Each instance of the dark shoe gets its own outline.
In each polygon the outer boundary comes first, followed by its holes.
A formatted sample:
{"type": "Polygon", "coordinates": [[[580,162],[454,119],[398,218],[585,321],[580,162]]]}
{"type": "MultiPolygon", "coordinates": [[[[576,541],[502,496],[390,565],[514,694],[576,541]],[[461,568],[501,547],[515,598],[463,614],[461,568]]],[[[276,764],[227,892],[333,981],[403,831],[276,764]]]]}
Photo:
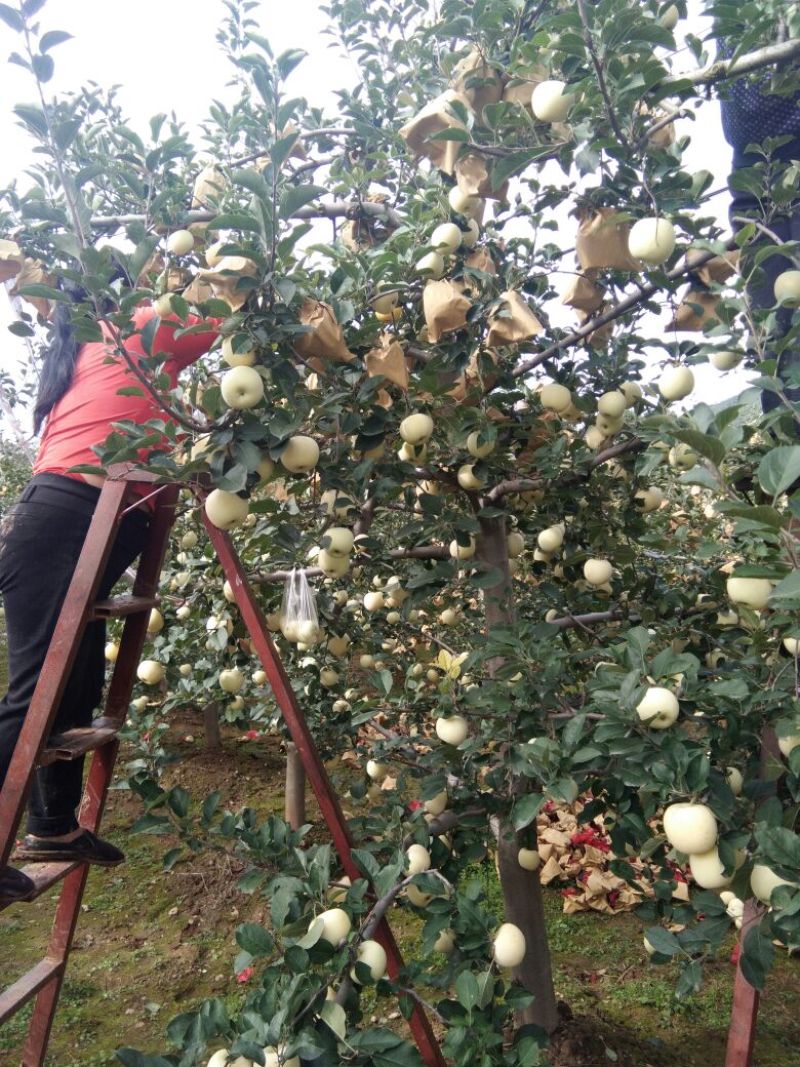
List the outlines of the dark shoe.
{"type": "Polygon", "coordinates": [[[15,858],[31,862],[68,862],[87,863],[104,867],[113,867],[122,863],[125,858],[124,853],[108,842],[104,841],[86,829],[71,842],[57,841],[27,835],[15,852],[15,858]]]}
{"type": "Polygon", "coordinates": [[[34,881],[22,872],[10,867],[0,868],[0,901],[7,903],[28,900],[34,895],[36,887],[34,881]]]}

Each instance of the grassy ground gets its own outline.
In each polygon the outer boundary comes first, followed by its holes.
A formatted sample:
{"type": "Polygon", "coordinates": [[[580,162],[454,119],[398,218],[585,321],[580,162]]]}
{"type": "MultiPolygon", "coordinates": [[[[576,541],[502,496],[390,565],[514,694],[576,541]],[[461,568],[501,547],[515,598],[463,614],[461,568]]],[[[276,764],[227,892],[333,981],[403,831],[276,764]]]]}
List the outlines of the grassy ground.
{"type": "MultiPolygon", "coordinates": [[[[159,866],[165,843],[146,836],[125,836],[140,808],[127,793],[113,792],[105,829],[110,837],[125,844],[129,862],[112,872],[92,872],[46,1064],[61,1067],[99,1067],[116,1063],[112,1050],[125,1044],[157,1052],[164,1049],[163,1035],[168,1019],[213,993],[235,1003],[243,994],[231,971],[235,948],[231,932],[240,921],[265,919],[260,902],[235,891],[238,870],[216,856],[203,856],[164,875],[159,866]]],[[[649,966],[644,956],[640,923],[632,916],[562,915],[560,895],[548,890],[546,898],[558,993],[587,1027],[601,1034],[610,1054],[597,1063],[629,1062],[638,1067],[722,1067],[734,969],[726,958],[707,968],[705,987],[690,1004],[675,1004],[671,970],[649,966]]],[[[282,809],[282,762],[274,741],[240,743],[229,737],[224,754],[209,758],[198,742],[180,744],[186,758],[176,771],[183,785],[199,794],[221,787],[227,805],[251,804],[263,811],[282,809]]],[[[757,1067],[798,1067],[800,966],[782,953],[763,1000],[756,1056],[757,1067]]],[[[40,957],[52,915],[52,898],[0,913],[0,988],[40,957]]],[[[24,1012],[0,1029],[0,1065],[17,1065],[28,1012],[24,1012]]],[[[415,951],[416,921],[405,917],[395,928],[406,954],[415,951]]],[[[487,889],[499,913],[501,900],[492,869],[486,868],[487,889]]],[[[190,727],[199,739],[199,723],[190,727]]]]}

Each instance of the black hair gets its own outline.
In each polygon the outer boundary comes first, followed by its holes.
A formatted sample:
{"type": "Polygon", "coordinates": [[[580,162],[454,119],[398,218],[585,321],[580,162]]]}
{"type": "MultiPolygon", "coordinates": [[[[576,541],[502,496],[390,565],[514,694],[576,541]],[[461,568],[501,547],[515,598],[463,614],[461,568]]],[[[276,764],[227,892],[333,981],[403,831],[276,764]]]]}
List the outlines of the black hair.
{"type": "MultiPolygon", "coordinates": [[[[33,416],[34,433],[38,434],[45,418],[56,404],[65,394],[71,385],[81,344],[76,338],[72,318],[72,309],[74,305],[86,304],[90,299],[89,293],[76,282],[60,278],[57,287],[68,297],[68,301],[58,301],[50,322],[50,334],[48,342],[44,350],[33,416]]],[[[118,266],[108,281],[108,286],[120,280],[130,284],[126,271],[118,266]]],[[[109,313],[115,305],[109,298],[100,299],[101,313],[109,313]]]]}

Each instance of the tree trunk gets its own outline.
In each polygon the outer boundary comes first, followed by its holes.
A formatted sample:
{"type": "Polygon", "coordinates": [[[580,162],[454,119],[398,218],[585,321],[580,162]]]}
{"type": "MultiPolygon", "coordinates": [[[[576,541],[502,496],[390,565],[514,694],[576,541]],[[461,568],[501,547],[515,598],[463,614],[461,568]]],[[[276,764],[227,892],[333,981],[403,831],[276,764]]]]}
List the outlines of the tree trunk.
{"type": "MultiPolygon", "coordinates": [[[[498,837],[498,866],[506,919],[519,927],[526,940],[526,954],[520,966],[513,971],[518,982],[535,997],[532,1004],[518,1015],[518,1025],[535,1024],[551,1034],[559,1023],[539,874],[522,869],[517,860],[520,841],[512,829],[501,825],[498,837]]],[[[507,535],[505,517],[479,520],[481,529],[477,554],[485,567],[499,572],[498,583],[483,590],[484,607],[487,633],[495,626],[512,626],[516,617],[512,585],[508,567],[507,535]]],[[[503,664],[502,658],[492,658],[487,663],[488,672],[493,676],[503,664]]],[[[511,788],[528,789],[528,783],[518,779],[511,788]]],[[[528,839],[525,847],[531,847],[528,839]]]]}
{"type": "Polygon", "coordinates": [[[306,821],[306,798],[305,794],[306,780],[305,770],[298,751],[294,743],[290,741],[286,744],[285,814],[285,820],[293,830],[298,830],[306,821]]]}
{"type": "Polygon", "coordinates": [[[214,752],[220,751],[222,747],[219,718],[219,714],[220,706],[218,701],[210,701],[204,707],[202,711],[205,742],[205,747],[207,751],[214,752]]]}

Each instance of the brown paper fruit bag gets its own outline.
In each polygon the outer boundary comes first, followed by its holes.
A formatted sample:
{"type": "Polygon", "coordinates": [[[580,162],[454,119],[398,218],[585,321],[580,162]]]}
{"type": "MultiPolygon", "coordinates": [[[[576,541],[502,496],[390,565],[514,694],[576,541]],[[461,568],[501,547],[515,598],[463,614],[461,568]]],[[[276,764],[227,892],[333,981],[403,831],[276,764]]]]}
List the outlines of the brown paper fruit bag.
{"type": "Polygon", "coordinates": [[[218,206],[220,201],[229,188],[229,183],[222,170],[217,164],[212,163],[203,168],[195,180],[191,207],[195,210],[213,210],[218,206]]]}
{"type": "Polygon", "coordinates": [[[37,297],[20,295],[20,290],[30,285],[39,284],[53,286],[55,281],[53,277],[46,274],[41,261],[30,259],[26,257],[19,271],[15,277],[13,286],[10,291],[12,296],[18,296],[27,303],[34,307],[38,314],[46,319],[51,315],[52,305],[50,301],[43,297],[37,297]]]}
{"type": "Polygon", "coordinates": [[[489,328],[486,340],[487,347],[518,344],[544,333],[544,327],[519,293],[513,289],[501,293],[502,306],[489,317],[489,328]]]}
{"type": "Polygon", "coordinates": [[[426,157],[435,165],[448,174],[452,175],[462,142],[454,140],[430,140],[433,135],[449,129],[467,131],[466,125],[452,108],[452,104],[457,103],[465,107],[469,115],[472,111],[470,102],[464,95],[450,89],[431,101],[412,119],[400,129],[399,133],[416,157],[426,157]]]}
{"type": "Polygon", "coordinates": [[[225,256],[212,268],[198,271],[197,280],[210,285],[214,296],[228,304],[232,311],[240,310],[252,291],[250,288],[237,289],[240,278],[256,276],[257,266],[253,260],[242,256],[225,256]]]}
{"type": "Polygon", "coordinates": [[[459,188],[465,195],[476,196],[486,199],[503,200],[507,197],[509,185],[508,181],[504,182],[498,190],[493,189],[487,160],[477,152],[470,152],[456,159],[454,168],[457,183],[459,188]]]}
{"type": "Polygon", "coordinates": [[[210,283],[202,281],[195,277],[182,294],[185,300],[194,304],[201,304],[215,297],[214,290],[210,283]]]}
{"type": "Polygon", "coordinates": [[[604,207],[595,210],[589,209],[578,214],[579,224],[576,240],[576,255],[581,269],[614,269],[634,272],[640,270],[641,264],[632,257],[628,249],[628,239],[631,222],[620,220],[618,212],[611,208],[604,207]]]}
{"type": "MultiPolygon", "coordinates": [[[[676,140],[675,125],[674,120],[651,133],[647,132],[647,142],[654,147],[665,149],[670,147],[676,140]]],[[[638,114],[646,120],[646,125],[648,129],[667,117],[667,113],[659,109],[651,110],[643,101],[637,108],[638,114]]]]}
{"type": "Polygon", "coordinates": [[[297,318],[301,324],[311,328],[308,332],[298,335],[292,343],[296,353],[318,371],[323,371],[325,362],[351,363],[356,357],[345,345],[342,328],[336,320],[332,309],[328,304],[311,298],[306,298],[301,305],[297,318]]]}
{"type": "Polygon", "coordinates": [[[459,283],[447,280],[431,281],[426,282],[423,294],[423,310],[428,332],[428,337],[431,343],[437,343],[444,334],[460,329],[466,324],[466,316],[472,305],[470,300],[465,296],[459,283]]]}
{"type": "Polygon", "coordinates": [[[464,263],[466,267],[494,276],[497,274],[497,265],[486,248],[478,248],[469,254],[465,259],[464,263]]]}
{"type": "Polygon", "coordinates": [[[562,304],[587,313],[594,313],[604,303],[604,290],[592,277],[593,271],[585,274],[576,274],[562,298],[562,304]]]}
{"type": "Polygon", "coordinates": [[[683,297],[666,329],[681,332],[703,332],[705,327],[720,320],[719,313],[720,296],[707,290],[690,288],[683,297]]]}
{"type": "Polygon", "coordinates": [[[384,332],[378,339],[378,344],[368,352],[365,358],[366,371],[369,377],[377,377],[381,376],[404,390],[408,389],[409,377],[405,354],[403,348],[394,336],[384,332]]]}
{"type": "MultiPolygon", "coordinates": [[[[604,324],[593,331],[584,338],[585,343],[596,349],[606,348],[613,334],[614,323],[611,321],[604,324]]],[[[578,311],[578,322],[581,327],[596,315],[582,311],[578,311]]],[[[612,308],[610,304],[607,303],[598,308],[595,314],[599,316],[612,308]]]]}
{"type": "Polygon", "coordinates": [[[474,49],[453,68],[450,84],[452,89],[466,98],[474,110],[479,114],[486,105],[499,102],[503,94],[503,83],[498,73],[485,59],[478,49],[474,49]]]}
{"type": "MultiPolygon", "coordinates": [[[[740,250],[736,249],[714,257],[690,272],[707,287],[713,284],[723,284],[739,271],[740,250]]],[[[691,267],[693,260],[702,254],[701,250],[689,249],[686,254],[687,266],[691,267]]]]}
{"type": "MultiPolygon", "coordinates": [[[[370,248],[383,242],[396,228],[388,220],[374,217],[364,217],[347,221],[342,228],[340,235],[343,244],[352,251],[359,251],[370,248]]],[[[373,193],[364,198],[366,202],[380,204],[387,203],[389,199],[388,195],[383,193],[373,193]]]]}
{"type": "Polygon", "coordinates": [[[13,278],[19,273],[23,266],[24,260],[24,256],[18,244],[12,240],[6,239],[0,239],[0,284],[5,283],[13,278]]]}

